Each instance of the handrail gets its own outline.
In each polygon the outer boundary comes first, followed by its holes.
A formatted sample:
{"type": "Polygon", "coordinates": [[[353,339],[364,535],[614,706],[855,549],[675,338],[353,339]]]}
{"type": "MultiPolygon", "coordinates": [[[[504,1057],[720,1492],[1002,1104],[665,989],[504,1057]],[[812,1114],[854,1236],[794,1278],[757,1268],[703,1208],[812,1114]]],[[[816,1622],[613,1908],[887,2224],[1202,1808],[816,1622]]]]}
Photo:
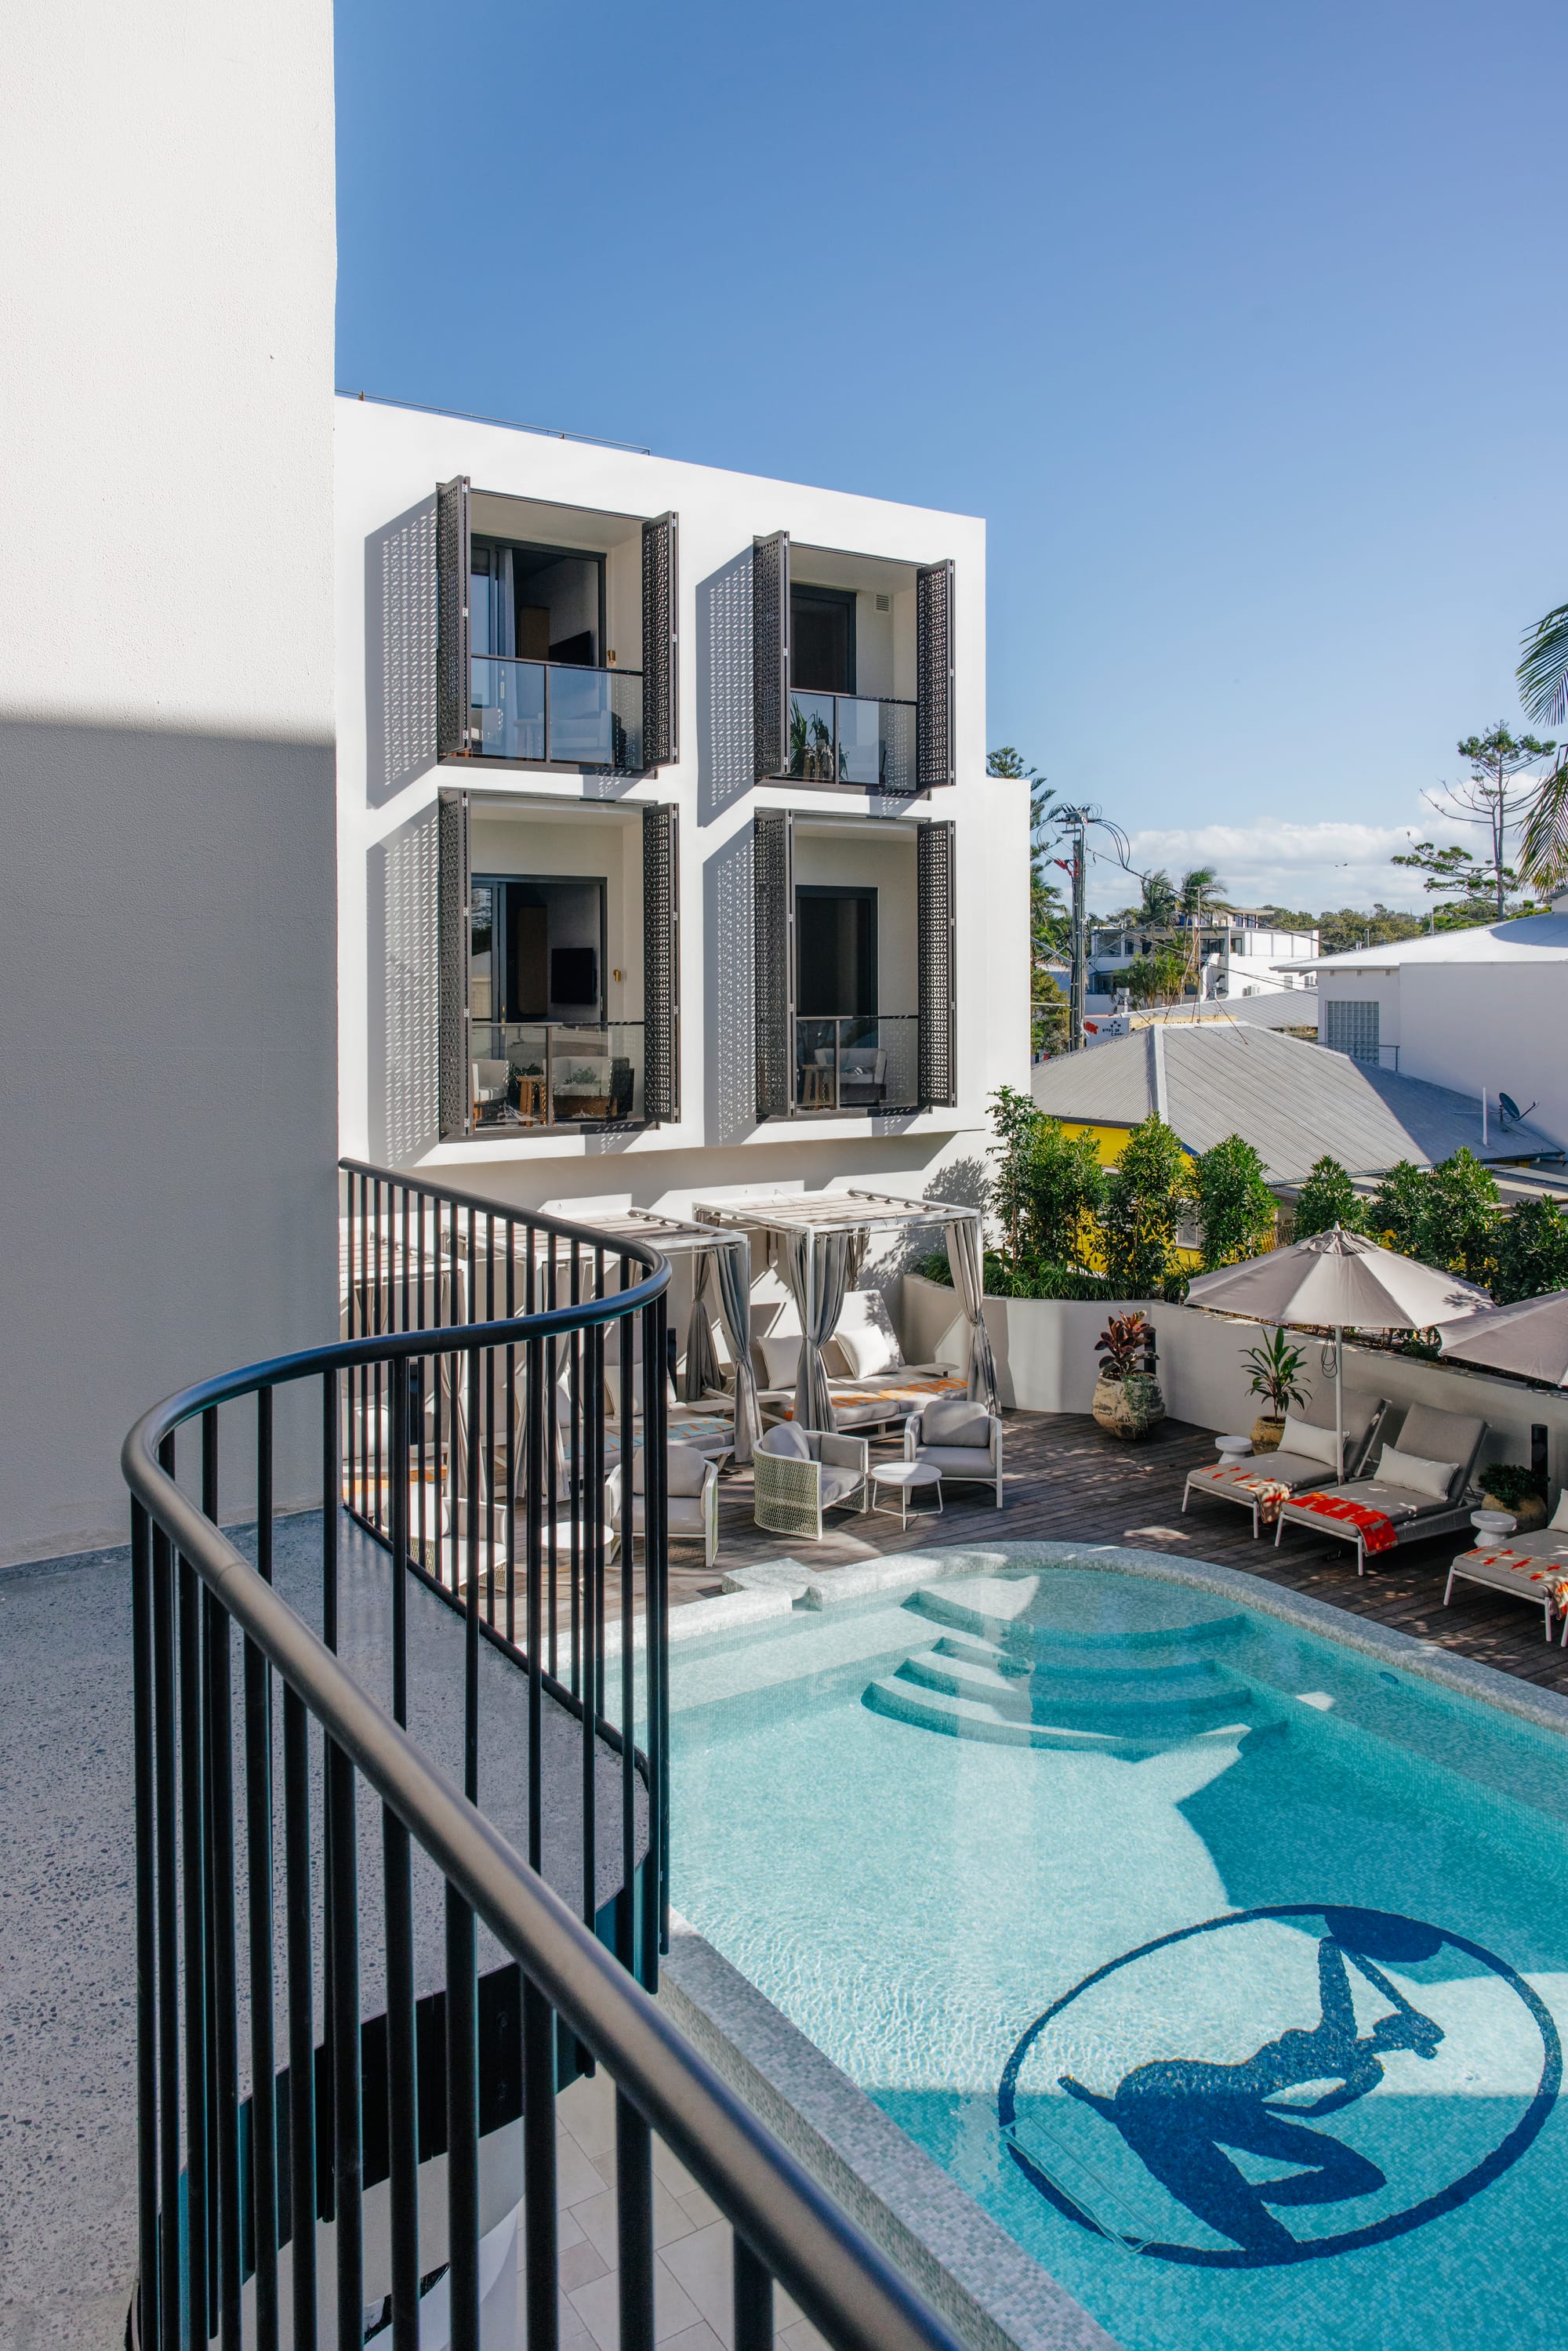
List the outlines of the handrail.
{"type": "Polygon", "coordinates": [[[120,1460],[129,1485],[179,1552],[357,1768],[614,2079],[619,2092],[661,2136],[812,2321],[842,2351],[958,2351],[955,2339],[781,2145],[752,2116],[649,1998],[443,1771],[361,1690],[338,1659],[159,1466],[158,1446],[214,1389],[244,1394],[238,1374],[178,1395],[144,1415],[126,1437],[120,1460]]]}
{"type": "Polygon", "coordinates": [[[444,2151],[453,2351],[478,2351],[482,2043],[475,1928],[481,1918],[519,1970],[522,2032],[495,2044],[522,2077],[486,2131],[520,2115],[528,2339],[533,2351],[555,2351],[555,2093],[578,2067],[601,2062],[615,2085],[621,2341],[631,2351],[653,2344],[653,2131],[662,2137],[735,2230],[735,2351],[772,2351],[775,2276],[838,2351],[959,2351],[944,2325],[682,2036],[632,1972],[654,1981],[668,1838],[663,1758],[667,1715],[663,1416],[666,1261],[652,1247],[373,1165],[348,1160],[350,1316],[410,1320],[411,1212],[418,1216],[419,1294],[434,1280],[437,1319],[422,1328],[366,1332],[198,1382],[141,1415],[121,1448],[132,1503],[140,2248],[136,2342],[241,2342],[241,2276],[254,2275],[257,2351],[274,2351],[280,2335],[280,2240],[288,2248],[295,2309],[317,2305],[318,2220],[332,2220],[339,2342],[362,2339],[366,2100],[384,2099],[392,2351],[413,2351],[420,2335],[421,2150],[444,2151]],[[460,1427],[454,1385],[449,1460],[480,1461],[479,1375],[525,1356],[526,1481],[505,1512],[526,1518],[528,1650],[500,1644],[528,1680],[528,1859],[478,1809],[478,1659],[481,1625],[474,1483],[451,1488],[455,1514],[467,1502],[463,1787],[408,1734],[409,1588],[427,1568],[409,1537],[413,1422],[444,1395],[403,1369],[417,1358],[468,1358],[469,1415],[460,1427]],[[540,1527],[559,1491],[543,1438],[547,1405],[561,1360],[571,1369],[571,1668],[582,1754],[584,1901],[579,1915],[542,1876],[540,1743],[544,1708],[572,1694],[553,1682],[556,1543],[540,1527]],[[637,1858],[632,1559],[622,1552],[617,1673],[606,1673],[603,1342],[619,1322],[624,1379],[642,1328],[645,1468],[646,1859],[637,1858]],[[392,1424],[351,1515],[392,1552],[392,1696],[389,1712],[337,1656],[337,1516],[345,1374],[350,1404],[392,1424]],[[323,1626],[319,1637],[270,1580],[273,1392],[319,1380],[323,1407],[323,1626]],[[218,1408],[256,1397],[258,1552],[253,1567],[217,1523],[218,1408]],[[358,1890],[356,1780],[381,1800],[386,2013],[372,2042],[361,2011],[360,1936],[376,1931],[358,1890]],[[415,1844],[442,1875],[445,1909],[444,2020],[416,2014],[412,1855],[415,1844]],[[612,1956],[593,1861],[597,1753],[605,1742],[621,1757],[612,1956]],[[249,2080],[277,2087],[241,2116],[236,1940],[248,1932],[249,2080]],[[508,1301],[520,1243],[528,1253],[527,1312],[495,1317],[497,1250],[504,1250],[508,1301]],[[176,1482],[175,1432],[201,1424],[201,1501],[176,1482]],[[465,1262],[471,1309],[483,1271],[493,1311],[486,1322],[442,1321],[465,1262]],[[592,1253],[594,1296],[550,1305],[582,1249],[592,1253]],[[310,1726],[322,1736],[323,1816],[311,1822],[310,1726]],[[275,1783],[272,1674],[282,1686],[282,1785],[275,1783]],[[233,1628],[242,1635],[244,1703],[232,1714],[233,1628]],[[236,1808],[241,1812],[247,1871],[238,1904],[236,1808]],[[274,1916],[287,1929],[281,1977],[274,1961],[274,1916]],[[287,2056],[273,2042],[277,2000],[287,2010],[287,2056]],[[619,1729],[605,1717],[612,1677],[622,1693],[619,1729]],[[374,1186],[374,1259],[365,1254],[374,1186]]]}

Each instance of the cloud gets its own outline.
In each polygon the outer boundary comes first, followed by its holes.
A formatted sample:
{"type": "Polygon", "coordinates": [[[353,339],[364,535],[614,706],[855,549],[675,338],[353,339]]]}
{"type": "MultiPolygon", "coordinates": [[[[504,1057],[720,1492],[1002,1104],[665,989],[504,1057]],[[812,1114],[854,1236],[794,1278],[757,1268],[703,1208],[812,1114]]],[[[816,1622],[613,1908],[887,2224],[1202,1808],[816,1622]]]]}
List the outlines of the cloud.
{"type": "MultiPolygon", "coordinates": [[[[1140,872],[1163,867],[1178,879],[1182,872],[1202,864],[1216,868],[1230,897],[1237,902],[1312,909],[1381,903],[1424,911],[1428,903],[1417,876],[1390,864],[1392,857],[1432,832],[1428,825],[1385,826],[1333,821],[1304,823],[1274,820],[1249,825],[1217,823],[1191,828],[1140,831],[1131,835],[1131,863],[1140,872]]],[[[1091,903],[1125,903],[1138,893],[1114,862],[1096,860],[1090,875],[1091,903]]]]}

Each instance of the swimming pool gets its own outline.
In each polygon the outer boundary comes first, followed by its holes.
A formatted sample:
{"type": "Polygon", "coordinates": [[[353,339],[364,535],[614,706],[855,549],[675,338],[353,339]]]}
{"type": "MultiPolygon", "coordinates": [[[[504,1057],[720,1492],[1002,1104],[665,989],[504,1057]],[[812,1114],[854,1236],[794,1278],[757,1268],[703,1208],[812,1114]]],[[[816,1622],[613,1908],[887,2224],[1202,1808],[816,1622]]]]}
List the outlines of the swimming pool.
{"type": "Polygon", "coordinates": [[[1560,2029],[1568,2013],[1568,1737],[1399,1668],[1408,1650],[1370,1655],[1247,1604],[1244,1578],[1171,1583],[1112,1552],[937,1578],[907,1596],[810,1612],[672,1654],[673,1898],[679,1911],[1130,2351],[1186,2351],[1218,2344],[1377,2346],[1562,2345],[1568,2337],[1560,2029]]]}

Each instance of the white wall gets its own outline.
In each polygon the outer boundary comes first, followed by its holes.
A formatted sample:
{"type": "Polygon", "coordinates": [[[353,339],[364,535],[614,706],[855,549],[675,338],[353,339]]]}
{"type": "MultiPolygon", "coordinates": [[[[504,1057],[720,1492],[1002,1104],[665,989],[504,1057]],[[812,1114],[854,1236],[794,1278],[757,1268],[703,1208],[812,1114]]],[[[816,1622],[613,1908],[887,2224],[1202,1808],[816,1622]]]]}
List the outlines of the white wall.
{"type": "MultiPolygon", "coordinates": [[[[974,519],[468,422],[344,400],[337,409],[340,1094],[346,1150],[424,1167],[497,1196],[662,1196],[683,1188],[674,1165],[700,1150],[740,1157],[753,1184],[796,1180],[803,1168],[857,1168],[880,1157],[925,1181],[983,1149],[986,1099],[1001,1082],[1028,1083],[1028,789],[985,774],[985,528],[974,519]],[[751,977],[752,818],[759,808],[793,805],[808,815],[870,807],[866,798],[755,783],[751,721],[751,547],[753,535],[783,528],[804,546],[846,549],[910,565],[951,557],[956,562],[957,785],[917,804],[918,813],[957,822],[958,1107],[904,1121],[756,1122],[751,977]],[[434,1135],[434,1085],[419,1072],[434,1053],[434,802],[440,785],[463,782],[473,791],[676,802],[681,811],[682,1119],[632,1136],[492,1136],[441,1144],[434,1135]],[[639,782],[434,765],[434,489],[459,473],[480,489],[622,515],[681,517],[681,761],[639,782]]],[[[895,674],[905,620],[894,598],[894,687],[912,695],[914,678],[895,674]]],[[[641,651],[616,644],[622,666],[637,666],[641,651]]]]}
{"type": "MultiPolygon", "coordinates": [[[[1249,1392],[1245,1353],[1265,1335],[1259,1325],[1162,1301],[1063,1301],[990,1299],[985,1308],[1004,1405],[1031,1411],[1087,1413],[1097,1376],[1094,1343],[1109,1314],[1134,1307],[1147,1314],[1156,1332],[1159,1382],[1172,1416],[1217,1432],[1249,1429],[1260,1405],[1249,1392]]],[[[1481,1459],[1529,1463],[1531,1426],[1548,1426],[1549,1476],[1558,1486],[1568,1482],[1568,1394],[1535,1390],[1465,1367],[1428,1363],[1349,1344],[1345,1352],[1346,1426],[1357,1417],[1352,1404],[1385,1398],[1402,1410],[1414,1402],[1486,1419],[1490,1431],[1481,1459]]],[[[905,1353],[911,1361],[927,1360],[952,1322],[957,1301],[952,1290],[905,1273],[898,1292],[898,1323],[905,1353]]],[[[1304,1339],[1314,1416],[1332,1414],[1333,1384],[1321,1377],[1316,1344],[1304,1339]]]]}
{"type": "MultiPolygon", "coordinates": [[[[0,760],[9,820],[0,874],[0,1073],[5,1113],[4,1271],[0,1271],[0,1560],[50,1554],[126,1537],[118,1447],[138,1412],[187,1381],[332,1334],[335,1325],[331,449],[334,226],[331,17],[324,0],[246,0],[206,13],[162,0],[120,11],[62,0],[9,17],[0,112],[0,214],[6,226],[0,402],[6,422],[0,507],[0,760]]],[[[283,1490],[317,1474],[283,1450],[283,1490]]]]}

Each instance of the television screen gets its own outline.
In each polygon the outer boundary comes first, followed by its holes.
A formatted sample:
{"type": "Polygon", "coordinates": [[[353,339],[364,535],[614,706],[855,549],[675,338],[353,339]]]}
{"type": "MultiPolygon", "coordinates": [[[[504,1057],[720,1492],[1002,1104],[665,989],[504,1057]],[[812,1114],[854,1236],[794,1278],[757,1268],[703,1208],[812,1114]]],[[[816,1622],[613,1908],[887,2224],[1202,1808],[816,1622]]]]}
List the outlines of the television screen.
{"type": "Polygon", "coordinates": [[[552,948],[550,955],[550,997],[553,1004],[598,1005],[597,953],[592,947],[552,948]]]}

